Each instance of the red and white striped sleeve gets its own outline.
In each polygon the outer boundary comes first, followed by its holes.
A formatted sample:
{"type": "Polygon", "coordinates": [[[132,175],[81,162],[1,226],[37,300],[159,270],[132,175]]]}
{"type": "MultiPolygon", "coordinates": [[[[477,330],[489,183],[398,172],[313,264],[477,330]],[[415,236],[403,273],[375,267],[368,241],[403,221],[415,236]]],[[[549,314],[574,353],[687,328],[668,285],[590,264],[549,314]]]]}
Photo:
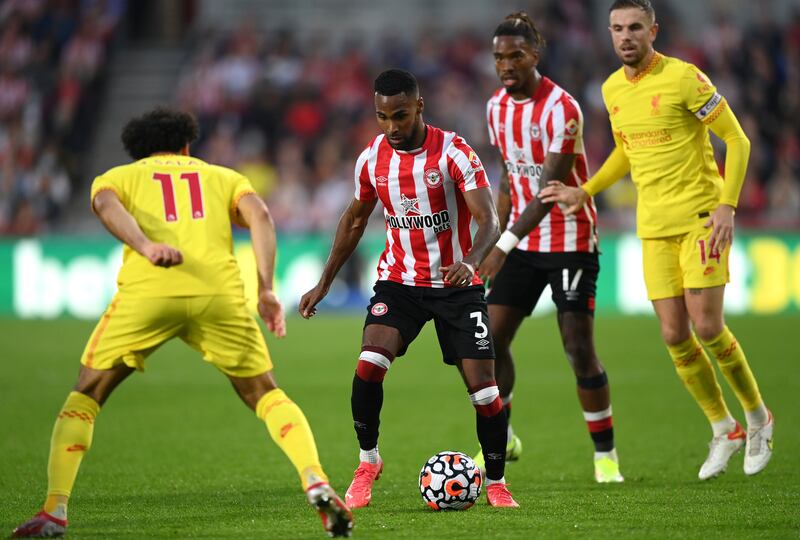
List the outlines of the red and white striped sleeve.
{"type": "Polygon", "coordinates": [[[583,115],[577,102],[565,93],[551,111],[550,119],[553,136],[547,152],[567,154],[577,154],[583,152],[583,142],[582,138],[583,128],[583,115]]]}
{"type": "Polygon", "coordinates": [[[481,161],[477,154],[460,136],[456,136],[447,151],[448,172],[457,185],[460,191],[464,192],[480,188],[491,187],[481,161]]]}
{"type": "Polygon", "coordinates": [[[354,173],[355,190],[354,197],[360,201],[370,201],[377,198],[377,192],[371,180],[369,169],[369,156],[371,156],[373,144],[370,144],[359,156],[356,162],[354,173]]]}

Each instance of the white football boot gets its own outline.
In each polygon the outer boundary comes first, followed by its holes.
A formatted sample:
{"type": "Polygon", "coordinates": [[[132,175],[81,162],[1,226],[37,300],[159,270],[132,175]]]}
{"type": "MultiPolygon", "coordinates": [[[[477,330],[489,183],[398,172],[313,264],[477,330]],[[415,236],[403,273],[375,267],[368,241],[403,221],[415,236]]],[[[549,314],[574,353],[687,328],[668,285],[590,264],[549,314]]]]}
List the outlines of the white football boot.
{"type": "Polygon", "coordinates": [[[743,470],[748,475],[754,475],[762,471],[767,465],[772,455],[774,419],[770,410],[768,423],[758,428],[748,428],[747,434],[745,456],[743,470]]]}
{"type": "Polygon", "coordinates": [[[740,424],[736,421],[736,426],[734,430],[728,433],[713,438],[709,444],[709,453],[698,474],[699,479],[706,480],[715,477],[726,471],[729,459],[744,446],[747,435],[740,424]]]}

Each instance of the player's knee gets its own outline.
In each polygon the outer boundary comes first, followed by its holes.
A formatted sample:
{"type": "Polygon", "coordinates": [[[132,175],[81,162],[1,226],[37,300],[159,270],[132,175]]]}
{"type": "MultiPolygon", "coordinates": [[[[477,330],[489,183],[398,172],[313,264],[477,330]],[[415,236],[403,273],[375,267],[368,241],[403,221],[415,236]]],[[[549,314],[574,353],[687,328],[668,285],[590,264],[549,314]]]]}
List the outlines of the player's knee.
{"type": "Polygon", "coordinates": [[[667,346],[675,346],[685,342],[689,339],[691,335],[689,329],[687,328],[671,326],[666,326],[662,325],[661,330],[662,338],[667,346]]]}
{"type": "Polygon", "coordinates": [[[491,380],[481,385],[469,388],[469,394],[470,400],[478,413],[482,416],[487,417],[492,417],[499,413],[502,409],[503,405],[498,387],[495,381],[491,380]]]}
{"type": "Polygon", "coordinates": [[[582,377],[586,377],[600,373],[602,371],[602,367],[596,357],[593,344],[585,340],[571,340],[564,344],[565,352],[576,375],[582,377]]]}
{"type": "Polygon", "coordinates": [[[720,335],[723,331],[724,325],[721,321],[709,320],[702,320],[694,324],[695,332],[698,338],[702,341],[711,341],[720,335]]]}
{"type": "Polygon", "coordinates": [[[390,366],[394,359],[394,355],[389,351],[381,347],[369,346],[364,346],[360,354],[356,370],[356,376],[362,380],[368,382],[382,382],[390,366]]]}

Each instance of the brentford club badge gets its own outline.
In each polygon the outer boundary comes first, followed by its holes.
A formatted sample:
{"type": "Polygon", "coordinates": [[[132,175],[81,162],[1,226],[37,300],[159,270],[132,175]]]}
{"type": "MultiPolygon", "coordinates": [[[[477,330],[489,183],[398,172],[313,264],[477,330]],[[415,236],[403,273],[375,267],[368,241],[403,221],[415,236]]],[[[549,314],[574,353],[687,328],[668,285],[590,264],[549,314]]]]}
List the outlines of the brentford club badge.
{"type": "Polygon", "coordinates": [[[388,306],[384,303],[380,302],[372,306],[371,311],[372,315],[377,316],[381,316],[385,315],[388,311],[388,306]]]}
{"type": "Polygon", "coordinates": [[[541,136],[541,130],[539,126],[540,125],[533,123],[535,124],[531,124],[530,129],[530,135],[533,140],[539,140],[541,136]]]}
{"type": "Polygon", "coordinates": [[[424,174],[424,178],[427,185],[431,188],[436,188],[442,186],[442,176],[441,172],[437,169],[427,169],[424,174]]]}

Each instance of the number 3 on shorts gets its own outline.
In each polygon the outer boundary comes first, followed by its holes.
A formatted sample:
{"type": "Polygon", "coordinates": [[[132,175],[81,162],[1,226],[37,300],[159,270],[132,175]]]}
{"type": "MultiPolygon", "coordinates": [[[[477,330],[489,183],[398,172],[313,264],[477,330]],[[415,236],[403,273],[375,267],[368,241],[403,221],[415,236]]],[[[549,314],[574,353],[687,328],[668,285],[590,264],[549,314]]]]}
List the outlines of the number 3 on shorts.
{"type": "Polygon", "coordinates": [[[470,312],[470,318],[476,319],[476,325],[480,330],[473,335],[477,338],[485,338],[488,334],[488,329],[486,325],[482,319],[482,312],[478,311],[470,312]]]}

